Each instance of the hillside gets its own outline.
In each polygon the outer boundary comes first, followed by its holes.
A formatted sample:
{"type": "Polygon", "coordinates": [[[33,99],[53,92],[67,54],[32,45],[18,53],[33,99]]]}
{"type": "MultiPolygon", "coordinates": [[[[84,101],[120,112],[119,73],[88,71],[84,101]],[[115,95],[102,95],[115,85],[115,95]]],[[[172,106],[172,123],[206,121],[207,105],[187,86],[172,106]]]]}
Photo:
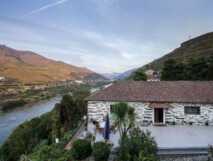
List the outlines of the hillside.
{"type": "Polygon", "coordinates": [[[63,62],[52,60],[44,57],[36,53],[28,51],[21,51],[13,49],[3,45],[0,45],[0,76],[11,78],[24,83],[43,83],[57,81],[70,80],[83,79],[88,76],[92,74],[96,74],[98,78],[99,75],[90,70],[86,68],[77,67],[72,65],[67,64],[63,62]]]}
{"type": "Polygon", "coordinates": [[[207,58],[211,56],[213,56],[213,32],[211,32],[194,38],[189,40],[182,43],[180,47],[177,48],[171,52],[160,58],[156,60],[155,60],[149,64],[148,64],[142,67],[146,69],[150,69],[160,70],[162,67],[164,62],[169,59],[177,59],[175,60],[184,62],[192,58],[198,58],[202,57],[207,58]]]}

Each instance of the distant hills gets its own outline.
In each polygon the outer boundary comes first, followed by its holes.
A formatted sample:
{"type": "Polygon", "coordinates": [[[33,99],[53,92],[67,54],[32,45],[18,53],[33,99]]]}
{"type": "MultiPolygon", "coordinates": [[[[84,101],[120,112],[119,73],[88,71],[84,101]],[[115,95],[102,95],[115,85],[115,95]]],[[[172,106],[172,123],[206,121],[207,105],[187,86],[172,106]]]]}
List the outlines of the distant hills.
{"type": "Polygon", "coordinates": [[[116,80],[119,75],[123,73],[102,73],[102,75],[110,80],[116,80]]]}
{"type": "Polygon", "coordinates": [[[150,69],[160,70],[163,66],[164,62],[169,59],[176,59],[176,60],[181,62],[185,62],[192,58],[202,58],[200,57],[207,58],[213,55],[213,32],[210,32],[194,38],[184,42],[179,47],[175,49],[171,52],[160,58],[155,60],[149,64],[148,64],[142,67],[146,69],[150,69]]]}
{"type": "MultiPolygon", "coordinates": [[[[76,79],[92,81],[99,80],[103,80],[103,81],[108,79],[113,80],[118,80],[127,78],[138,69],[132,69],[127,71],[123,73],[98,74],[86,68],[79,67],[68,64],[50,59],[44,57],[36,53],[29,51],[21,51],[13,49],[3,45],[0,45],[0,77],[5,76],[14,79],[24,83],[35,83],[48,82],[68,80],[78,80],[76,79]]],[[[164,56],[140,68],[147,69],[161,70],[165,61],[169,59],[174,59],[178,61],[185,62],[192,58],[198,58],[202,57],[207,58],[213,55],[213,32],[211,32],[194,38],[184,42],[177,48],[172,51],[164,56]]]]}
{"type": "Polygon", "coordinates": [[[44,83],[57,81],[72,80],[82,80],[87,78],[92,79],[105,79],[104,77],[86,68],[79,67],[64,63],[64,62],[52,60],[30,51],[22,51],[13,49],[8,47],[4,45],[0,45],[0,77],[6,77],[14,79],[23,83],[44,83]]]}
{"type": "MultiPolygon", "coordinates": [[[[183,63],[193,58],[207,58],[211,56],[213,56],[213,32],[210,32],[194,38],[184,42],[179,47],[175,49],[169,53],[158,59],[157,59],[150,63],[139,68],[137,69],[145,69],[143,70],[152,69],[158,71],[160,71],[162,68],[165,61],[169,59],[175,59],[176,61],[183,62],[183,63]]],[[[131,72],[134,73],[134,72],[135,71],[131,72]]]]}
{"type": "Polygon", "coordinates": [[[133,72],[137,70],[137,68],[133,68],[135,69],[131,69],[126,71],[122,73],[106,73],[102,74],[103,76],[111,80],[120,80],[128,78],[133,72]]]}

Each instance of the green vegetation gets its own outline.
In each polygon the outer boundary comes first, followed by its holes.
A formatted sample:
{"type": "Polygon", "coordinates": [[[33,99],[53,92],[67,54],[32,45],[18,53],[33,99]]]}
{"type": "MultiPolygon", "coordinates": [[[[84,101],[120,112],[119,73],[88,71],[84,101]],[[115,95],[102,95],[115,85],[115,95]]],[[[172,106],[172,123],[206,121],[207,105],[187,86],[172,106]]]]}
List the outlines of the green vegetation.
{"type": "Polygon", "coordinates": [[[112,113],[115,125],[116,126],[118,127],[118,132],[119,130],[120,137],[126,136],[129,130],[134,127],[135,115],[134,108],[130,107],[127,103],[119,102],[121,103],[114,104],[112,107],[112,113]]]}
{"type": "MultiPolygon", "coordinates": [[[[97,142],[92,147],[90,139],[80,139],[75,141],[72,145],[72,150],[65,150],[64,147],[68,143],[79,127],[83,116],[86,114],[86,106],[84,98],[88,96],[89,92],[83,88],[72,92],[72,95],[65,95],[60,103],[56,104],[52,111],[41,116],[42,117],[35,118],[22,124],[18,127],[14,131],[2,146],[0,149],[0,160],[9,161],[58,161],[81,160],[85,159],[93,155],[95,161],[107,161],[109,157],[111,149],[110,150],[110,145],[104,142],[97,142]],[[59,138],[59,143],[55,143],[56,138],[59,138]]],[[[135,127],[134,121],[135,117],[134,109],[126,103],[118,103],[112,106],[112,111],[115,125],[118,129],[120,133],[120,145],[117,157],[117,161],[157,161],[156,150],[157,152],[157,146],[154,140],[148,132],[144,132],[135,127]]]]}
{"type": "Polygon", "coordinates": [[[20,155],[30,153],[36,144],[37,144],[43,139],[49,139],[50,135],[51,127],[51,123],[49,119],[51,114],[49,113],[40,117],[33,119],[22,124],[16,128],[3,145],[0,150],[0,155],[4,158],[1,160],[12,161],[18,160],[20,155]]]}
{"type": "Polygon", "coordinates": [[[96,142],[93,146],[93,152],[94,160],[97,161],[107,161],[109,157],[110,153],[110,146],[104,142],[96,142]]]}
{"type": "Polygon", "coordinates": [[[30,89],[25,91],[19,92],[15,97],[14,95],[11,99],[11,96],[8,96],[0,100],[1,106],[2,106],[0,110],[5,111],[11,110],[11,109],[25,105],[25,104],[37,102],[42,100],[46,100],[56,96],[57,95],[63,95],[73,92],[71,91],[76,91],[79,89],[81,89],[89,91],[90,88],[89,85],[85,85],[83,84],[79,85],[75,84],[76,85],[63,86],[51,87],[44,89],[30,89]],[[5,103],[1,103],[1,101],[3,102],[5,103]],[[14,100],[11,100],[12,99],[14,100]]]}
{"type": "Polygon", "coordinates": [[[136,70],[137,71],[138,70],[145,69],[143,70],[152,69],[156,71],[161,71],[163,68],[164,64],[167,60],[172,59],[179,63],[183,63],[191,61],[189,60],[192,59],[209,59],[212,57],[213,49],[213,33],[211,32],[212,33],[207,33],[188,41],[181,44],[181,46],[175,49],[168,53],[165,53],[165,55],[143,66],[136,70]]]}
{"type": "Polygon", "coordinates": [[[118,128],[118,130],[120,134],[120,144],[117,159],[117,161],[157,161],[157,153],[156,155],[157,149],[157,145],[155,141],[151,136],[149,132],[144,132],[137,128],[135,128],[135,116],[134,109],[131,107],[126,103],[118,103],[112,106],[112,111],[114,119],[115,124],[118,128]]]}
{"type": "Polygon", "coordinates": [[[53,144],[49,145],[45,143],[43,144],[44,145],[40,144],[37,149],[36,147],[35,150],[27,157],[32,161],[67,161],[71,159],[71,155],[70,155],[69,151],[64,150],[64,146],[61,146],[64,144],[53,144]]]}
{"type": "Polygon", "coordinates": [[[212,161],[213,159],[213,146],[209,146],[208,153],[208,161],[212,161]]]}
{"type": "Polygon", "coordinates": [[[142,67],[140,70],[139,68],[136,72],[135,71],[131,77],[131,79],[132,79],[136,81],[146,81],[147,79],[146,73],[145,75],[143,68],[142,70],[142,67]]]}
{"type": "Polygon", "coordinates": [[[163,66],[163,65],[167,60],[172,59],[176,60],[178,62],[183,62],[181,63],[187,62],[191,59],[200,59],[205,58],[203,59],[208,59],[212,56],[213,50],[213,33],[208,33],[195,38],[194,38],[186,43],[187,42],[182,43],[181,46],[173,50],[169,53],[164,55],[164,56],[159,58],[148,64],[142,67],[145,69],[152,69],[158,71],[162,70],[163,66]]]}
{"type": "Polygon", "coordinates": [[[157,161],[157,145],[154,139],[154,138],[151,137],[149,132],[146,132],[146,133],[137,128],[135,128],[130,131],[129,135],[128,135],[124,137],[120,140],[120,145],[118,155],[117,161],[157,161]]]}
{"type": "Polygon", "coordinates": [[[183,63],[178,62],[173,59],[170,59],[165,62],[164,65],[161,76],[162,81],[163,80],[213,80],[213,57],[212,57],[208,59],[201,58],[197,59],[191,59],[187,62],[183,63]]]}
{"type": "Polygon", "coordinates": [[[4,111],[6,111],[14,108],[17,107],[25,105],[27,102],[25,100],[21,99],[17,100],[14,100],[3,103],[2,106],[1,110],[4,111]]]}
{"type": "MultiPolygon", "coordinates": [[[[48,154],[54,158],[57,154],[61,156],[62,152],[59,152],[60,148],[57,147],[61,145],[64,146],[72,136],[75,130],[79,125],[83,116],[86,114],[86,105],[83,99],[90,93],[84,89],[79,89],[81,90],[76,90],[72,92],[72,96],[66,94],[58,105],[57,103],[52,111],[39,117],[35,118],[30,121],[27,121],[16,128],[3,145],[0,149],[0,156],[1,156],[0,160],[9,161],[15,161],[19,159],[22,154],[26,154],[33,158],[43,158],[48,154]],[[60,138],[60,144],[54,145],[55,139],[60,138]],[[52,153],[53,152],[46,153],[50,149],[56,152],[52,153]],[[41,143],[45,141],[45,144],[41,144],[41,143]],[[29,154],[33,153],[32,156],[29,154]]],[[[40,160],[46,160],[42,159],[40,160]]]]}
{"type": "Polygon", "coordinates": [[[71,150],[72,156],[75,160],[81,160],[85,159],[91,155],[92,151],[92,149],[91,142],[87,140],[81,139],[77,140],[73,143],[73,146],[71,150]]]}

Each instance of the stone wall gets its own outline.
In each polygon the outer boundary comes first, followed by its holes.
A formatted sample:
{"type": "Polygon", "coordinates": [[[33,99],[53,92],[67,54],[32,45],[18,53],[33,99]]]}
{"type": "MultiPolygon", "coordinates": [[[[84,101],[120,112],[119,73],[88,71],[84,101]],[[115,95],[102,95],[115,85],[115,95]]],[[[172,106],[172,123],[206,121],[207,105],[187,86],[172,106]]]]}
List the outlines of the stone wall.
{"type": "Polygon", "coordinates": [[[167,109],[165,113],[166,121],[166,123],[171,124],[185,125],[189,124],[189,125],[193,124],[198,125],[204,125],[208,123],[209,125],[213,125],[213,105],[192,104],[180,104],[175,103],[171,104],[172,108],[167,109]],[[200,108],[200,115],[193,115],[185,114],[184,111],[184,106],[199,106],[200,108]]]}
{"type": "MultiPolygon", "coordinates": [[[[88,117],[90,121],[92,119],[98,121],[102,121],[104,117],[107,113],[110,113],[110,106],[118,102],[113,102],[95,101],[89,101],[88,104],[88,117]]],[[[145,103],[135,102],[132,102],[128,103],[130,106],[135,108],[136,118],[136,123],[140,124],[140,125],[145,123],[145,124],[149,123],[149,125],[152,121],[152,109],[147,106],[150,104],[145,103]]]]}
{"type": "MultiPolygon", "coordinates": [[[[165,109],[165,120],[167,124],[182,125],[192,124],[199,125],[204,125],[208,122],[209,125],[213,125],[213,105],[189,104],[184,104],[172,103],[171,105],[172,107],[168,109],[165,109]],[[200,106],[200,115],[188,115],[184,114],[184,106],[200,106]]],[[[145,125],[149,125],[153,123],[153,109],[149,107],[149,103],[135,102],[129,102],[128,104],[133,107],[135,108],[136,116],[136,123],[141,126],[145,125]]],[[[110,111],[110,105],[117,103],[118,102],[114,102],[94,101],[89,101],[88,104],[88,116],[89,120],[92,119],[99,121],[101,121],[106,114],[111,112],[110,111]]]]}

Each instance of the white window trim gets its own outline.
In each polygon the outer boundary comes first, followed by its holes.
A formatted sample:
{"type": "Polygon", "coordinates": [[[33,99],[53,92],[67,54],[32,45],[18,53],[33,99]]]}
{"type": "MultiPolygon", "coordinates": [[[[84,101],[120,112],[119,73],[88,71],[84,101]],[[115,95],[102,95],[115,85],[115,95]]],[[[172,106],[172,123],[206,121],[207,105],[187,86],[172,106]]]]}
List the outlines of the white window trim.
{"type": "MultiPolygon", "coordinates": [[[[159,123],[155,123],[155,117],[154,116],[155,116],[155,110],[154,110],[155,108],[152,109],[152,121],[154,126],[155,124],[159,124],[159,123]]],[[[165,124],[166,123],[166,117],[165,117],[166,111],[165,108],[162,108],[163,109],[163,123],[162,124],[165,124]]],[[[161,123],[160,123],[161,124],[161,123]]]]}

